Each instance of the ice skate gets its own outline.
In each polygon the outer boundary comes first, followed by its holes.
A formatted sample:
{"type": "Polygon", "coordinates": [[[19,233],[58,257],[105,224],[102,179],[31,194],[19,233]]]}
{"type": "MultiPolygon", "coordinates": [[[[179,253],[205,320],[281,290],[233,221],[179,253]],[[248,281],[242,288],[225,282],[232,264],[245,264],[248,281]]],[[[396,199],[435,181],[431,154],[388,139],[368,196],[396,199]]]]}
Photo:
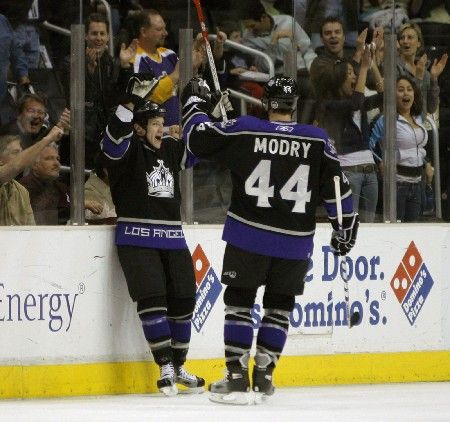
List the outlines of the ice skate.
{"type": "Polygon", "coordinates": [[[214,402],[221,403],[239,405],[245,405],[252,404],[253,400],[250,392],[250,385],[248,372],[248,368],[238,367],[232,367],[234,368],[227,369],[225,377],[221,380],[209,385],[209,390],[211,393],[209,399],[214,402]]]}
{"type": "Polygon", "coordinates": [[[176,384],[179,384],[187,388],[185,390],[181,390],[178,392],[195,393],[204,393],[204,388],[205,382],[203,378],[194,375],[187,372],[183,365],[175,368],[175,380],[176,384]]]}
{"type": "Polygon", "coordinates": [[[267,396],[270,396],[274,394],[275,388],[272,382],[272,373],[274,368],[270,367],[262,368],[255,366],[253,370],[252,377],[252,388],[255,394],[255,403],[259,404],[267,399],[267,396]]]}
{"type": "Polygon", "coordinates": [[[160,378],[157,382],[157,386],[160,392],[167,396],[175,396],[178,392],[177,386],[175,384],[175,372],[174,367],[172,363],[169,363],[164,365],[160,366],[160,378]]]}

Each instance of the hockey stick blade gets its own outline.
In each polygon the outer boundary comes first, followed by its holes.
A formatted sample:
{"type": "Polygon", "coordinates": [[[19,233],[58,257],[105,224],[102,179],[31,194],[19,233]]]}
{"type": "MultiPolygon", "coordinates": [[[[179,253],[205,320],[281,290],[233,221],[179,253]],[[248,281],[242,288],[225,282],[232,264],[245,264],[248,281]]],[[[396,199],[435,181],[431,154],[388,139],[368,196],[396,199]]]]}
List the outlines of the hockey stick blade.
{"type": "Polygon", "coordinates": [[[349,325],[351,329],[354,326],[359,324],[360,322],[360,313],[357,311],[355,311],[350,317],[350,321],[349,325]]]}

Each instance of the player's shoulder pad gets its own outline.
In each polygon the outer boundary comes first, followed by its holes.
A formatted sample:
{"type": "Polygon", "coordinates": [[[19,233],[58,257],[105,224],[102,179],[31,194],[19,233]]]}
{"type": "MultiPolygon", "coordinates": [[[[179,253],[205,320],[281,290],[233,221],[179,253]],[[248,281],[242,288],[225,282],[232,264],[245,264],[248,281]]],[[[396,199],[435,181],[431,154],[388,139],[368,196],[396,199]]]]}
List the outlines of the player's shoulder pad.
{"type": "Polygon", "coordinates": [[[324,153],[337,159],[337,152],[335,148],[334,142],[329,136],[327,132],[323,129],[319,127],[312,125],[296,125],[299,127],[299,131],[298,135],[304,137],[316,139],[324,143],[324,153]]]}
{"type": "Polygon", "coordinates": [[[230,133],[235,133],[235,134],[247,132],[256,132],[262,130],[262,126],[264,125],[265,121],[257,118],[253,116],[242,116],[237,118],[226,121],[219,122],[215,122],[214,125],[219,131],[230,133]]]}

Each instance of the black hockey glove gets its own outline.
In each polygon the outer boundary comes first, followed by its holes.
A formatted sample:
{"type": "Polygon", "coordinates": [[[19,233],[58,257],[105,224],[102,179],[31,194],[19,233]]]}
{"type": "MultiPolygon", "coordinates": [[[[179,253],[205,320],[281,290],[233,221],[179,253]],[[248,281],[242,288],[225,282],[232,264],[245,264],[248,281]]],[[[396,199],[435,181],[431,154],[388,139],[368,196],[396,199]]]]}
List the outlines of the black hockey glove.
{"type": "Polygon", "coordinates": [[[221,118],[220,104],[222,104],[227,112],[233,110],[231,103],[228,97],[228,91],[221,92],[219,91],[211,92],[207,82],[201,78],[195,77],[190,80],[183,90],[180,97],[183,111],[183,114],[191,111],[193,105],[195,105],[197,110],[199,110],[211,115],[216,118],[221,118]]]}
{"type": "Polygon", "coordinates": [[[149,98],[150,95],[153,91],[159,82],[159,78],[154,77],[154,75],[150,73],[135,73],[129,78],[126,90],[130,101],[138,108],[142,107],[149,98]]]}
{"type": "Polygon", "coordinates": [[[353,216],[349,217],[343,217],[342,229],[340,231],[338,225],[337,220],[330,220],[333,227],[333,231],[330,244],[331,248],[335,255],[344,256],[348,254],[355,244],[359,225],[359,216],[357,212],[353,216]]]}

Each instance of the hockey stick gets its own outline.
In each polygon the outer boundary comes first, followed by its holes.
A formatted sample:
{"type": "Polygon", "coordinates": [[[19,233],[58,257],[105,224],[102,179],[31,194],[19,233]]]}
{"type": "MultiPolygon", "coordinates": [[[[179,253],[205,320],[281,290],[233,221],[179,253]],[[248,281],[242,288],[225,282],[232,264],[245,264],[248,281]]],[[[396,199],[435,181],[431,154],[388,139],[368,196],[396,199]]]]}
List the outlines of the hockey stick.
{"type": "MultiPolygon", "coordinates": [[[[221,91],[220,85],[216,68],[211,48],[208,37],[208,33],[201,5],[199,0],[193,0],[194,4],[196,8],[198,20],[201,28],[202,37],[204,39],[207,56],[213,80],[214,86],[215,91],[221,91]]],[[[224,122],[228,120],[225,108],[221,102],[219,105],[221,114],[224,122]]]]}
{"type": "MultiPolygon", "coordinates": [[[[357,311],[350,315],[350,309],[349,290],[348,281],[346,277],[342,275],[341,268],[343,261],[339,256],[339,273],[341,274],[341,278],[344,283],[345,302],[349,328],[351,328],[359,322],[360,318],[359,312],[357,311]]],[[[336,204],[336,209],[339,231],[342,232],[342,228],[343,218],[341,198],[340,183],[340,176],[333,176],[334,184],[336,204]]]]}

